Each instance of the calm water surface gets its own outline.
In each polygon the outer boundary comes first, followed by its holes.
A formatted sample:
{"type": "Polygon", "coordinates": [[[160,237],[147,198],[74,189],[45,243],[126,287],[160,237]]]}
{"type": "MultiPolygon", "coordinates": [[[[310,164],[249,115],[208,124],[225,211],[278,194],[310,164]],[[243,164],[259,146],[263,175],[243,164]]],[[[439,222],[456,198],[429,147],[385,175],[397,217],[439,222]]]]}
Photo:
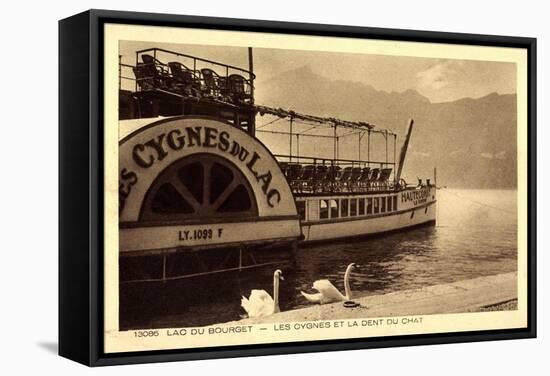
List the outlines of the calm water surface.
{"type": "MultiPolygon", "coordinates": [[[[372,295],[450,282],[482,276],[517,271],[517,249],[516,190],[457,190],[443,189],[438,191],[437,223],[436,227],[426,227],[361,241],[326,244],[300,249],[297,254],[296,267],[292,270],[282,267],[286,279],[281,284],[280,297],[282,311],[309,305],[300,294],[300,290],[309,291],[314,280],[327,278],[343,291],[343,275],[348,263],[355,262],[361,266],[349,279],[355,296],[372,295]]],[[[272,295],[272,269],[263,269],[192,280],[175,282],[164,285],[137,285],[121,290],[121,328],[173,327],[198,326],[237,320],[244,314],[240,304],[241,295],[249,295],[251,289],[265,289],[272,295]]]]}

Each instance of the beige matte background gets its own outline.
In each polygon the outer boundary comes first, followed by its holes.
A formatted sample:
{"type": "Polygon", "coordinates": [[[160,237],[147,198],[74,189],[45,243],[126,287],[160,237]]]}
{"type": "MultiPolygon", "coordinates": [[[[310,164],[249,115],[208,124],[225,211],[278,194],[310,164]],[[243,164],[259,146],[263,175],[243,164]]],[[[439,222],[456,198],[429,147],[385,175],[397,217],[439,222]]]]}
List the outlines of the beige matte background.
{"type": "Polygon", "coordinates": [[[236,345],[304,341],[327,339],[373,337],[391,335],[467,331],[490,329],[520,328],[526,326],[526,279],[527,275],[526,260],[526,212],[527,200],[526,191],[527,70],[526,51],[521,49],[389,41],[295,35],[289,35],[180,28],[109,24],[105,28],[104,80],[105,162],[105,251],[104,255],[105,295],[105,349],[106,353],[115,352],[236,345]],[[118,82],[119,42],[128,40],[218,45],[275,48],[279,46],[289,49],[422,57],[510,62],[515,63],[517,71],[517,115],[518,211],[518,310],[501,312],[434,315],[424,316],[423,325],[375,328],[363,327],[351,330],[347,327],[339,329],[308,331],[298,331],[256,332],[252,334],[167,337],[163,329],[160,336],[145,340],[135,337],[134,331],[118,332],[118,139],[118,82]]]}

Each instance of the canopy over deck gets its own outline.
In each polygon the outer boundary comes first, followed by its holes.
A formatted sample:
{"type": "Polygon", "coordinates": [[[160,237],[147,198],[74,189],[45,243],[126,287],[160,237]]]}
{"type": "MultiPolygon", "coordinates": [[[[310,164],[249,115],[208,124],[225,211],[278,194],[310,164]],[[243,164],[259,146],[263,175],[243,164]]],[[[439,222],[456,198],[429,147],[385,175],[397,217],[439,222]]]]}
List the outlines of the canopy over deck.
{"type": "Polygon", "coordinates": [[[341,127],[373,132],[382,133],[390,135],[396,135],[392,131],[385,129],[375,129],[375,125],[367,122],[359,121],[354,121],[344,120],[332,117],[323,117],[299,113],[292,110],[287,110],[280,108],[276,108],[260,105],[255,105],[256,111],[262,116],[265,114],[276,116],[280,118],[287,118],[291,120],[297,120],[314,123],[325,124],[335,127],[341,127]]]}

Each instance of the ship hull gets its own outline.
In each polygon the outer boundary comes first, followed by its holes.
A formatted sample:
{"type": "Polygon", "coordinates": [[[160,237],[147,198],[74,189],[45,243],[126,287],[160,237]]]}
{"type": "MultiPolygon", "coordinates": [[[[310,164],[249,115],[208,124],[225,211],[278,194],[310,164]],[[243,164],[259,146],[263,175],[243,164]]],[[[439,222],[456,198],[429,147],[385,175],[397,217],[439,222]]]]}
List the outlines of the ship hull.
{"type": "Polygon", "coordinates": [[[266,257],[273,249],[293,253],[299,243],[328,242],[387,233],[434,222],[436,215],[436,187],[428,181],[413,187],[379,178],[354,183],[343,178],[330,185],[312,184],[311,180],[293,181],[284,173],[279,160],[259,140],[235,126],[206,117],[183,116],[156,120],[128,120],[123,123],[119,148],[119,249],[122,281],[164,281],[272,264],[266,257]],[[198,252],[203,256],[214,256],[208,261],[195,259],[198,252]],[[140,256],[145,257],[142,268],[136,266],[140,256]],[[267,261],[260,260],[265,255],[267,261]]]}
{"type": "Polygon", "coordinates": [[[301,222],[302,243],[338,240],[350,238],[376,235],[389,232],[393,232],[423,225],[434,224],[436,219],[436,186],[424,186],[422,187],[405,189],[399,192],[374,193],[363,195],[312,197],[298,197],[297,202],[304,206],[303,218],[301,222]],[[323,206],[329,207],[328,213],[322,214],[323,206]],[[381,206],[382,200],[386,201],[388,205],[381,206]],[[378,204],[373,208],[375,199],[378,204]]]}
{"type": "Polygon", "coordinates": [[[302,230],[303,238],[302,243],[315,243],[313,242],[340,240],[351,238],[377,235],[390,232],[394,232],[424,225],[435,224],[436,218],[436,201],[429,204],[395,213],[381,215],[377,217],[361,218],[355,218],[330,222],[302,223],[302,230]],[[415,213],[411,219],[412,212],[415,213]]]}

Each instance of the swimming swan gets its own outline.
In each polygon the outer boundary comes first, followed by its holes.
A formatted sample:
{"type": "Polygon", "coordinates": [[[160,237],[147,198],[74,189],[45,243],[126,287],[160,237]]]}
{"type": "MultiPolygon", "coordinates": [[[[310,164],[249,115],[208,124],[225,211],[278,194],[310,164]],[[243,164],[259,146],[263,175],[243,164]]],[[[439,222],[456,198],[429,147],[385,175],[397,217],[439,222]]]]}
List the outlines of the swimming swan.
{"type": "Polygon", "coordinates": [[[279,301],[279,281],[284,279],[282,275],[282,271],[278,269],[274,272],[273,279],[273,298],[264,290],[251,290],[250,296],[248,299],[243,296],[241,300],[241,305],[247,313],[249,318],[268,316],[280,312],[279,301]]]}
{"type": "Polygon", "coordinates": [[[350,263],[347,267],[344,277],[345,296],[327,279],[314,281],[312,289],[319,291],[315,294],[309,294],[301,291],[301,293],[309,302],[314,303],[324,304],[342,301],[347,301],[352,299],[352,295],[349,282],[349,277],[353,268],[357,266],[355,263],[350,263]]]}

